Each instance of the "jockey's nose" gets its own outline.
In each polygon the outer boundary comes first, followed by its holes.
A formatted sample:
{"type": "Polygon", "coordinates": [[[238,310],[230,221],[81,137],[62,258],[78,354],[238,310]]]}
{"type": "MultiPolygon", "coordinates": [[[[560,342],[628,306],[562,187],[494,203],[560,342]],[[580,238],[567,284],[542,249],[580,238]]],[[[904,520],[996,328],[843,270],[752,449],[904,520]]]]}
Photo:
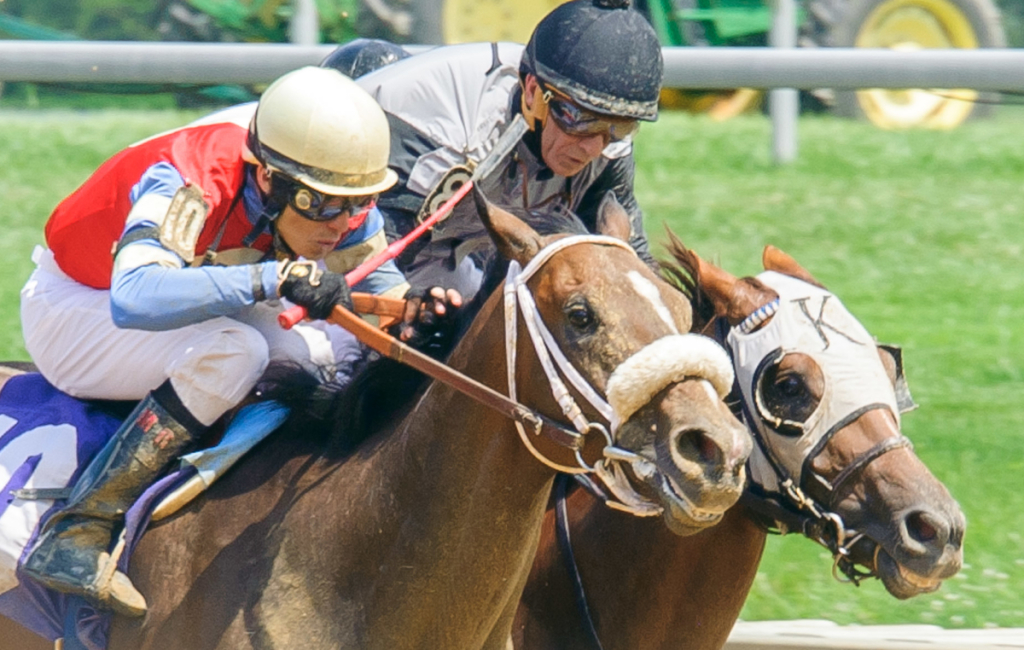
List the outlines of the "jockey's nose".
{"type": "Polygon", "coordinates": [[[349,230],[349,213],[343,213],[336,218],[330,221],[324,222],[332,231],[343,234],[349,230]]]}

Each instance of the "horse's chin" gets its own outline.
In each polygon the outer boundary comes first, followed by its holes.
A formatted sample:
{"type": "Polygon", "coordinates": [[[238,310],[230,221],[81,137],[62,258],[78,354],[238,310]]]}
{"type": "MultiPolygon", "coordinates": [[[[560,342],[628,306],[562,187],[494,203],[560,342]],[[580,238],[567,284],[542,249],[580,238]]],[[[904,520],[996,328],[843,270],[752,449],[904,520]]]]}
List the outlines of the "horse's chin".
{"type": "Polygon", "coordinates": [[[939,589],[942,583],[942,579],[921,576],[913,572],[893,559],[885,550],[879,550],[877,560],[876,573],[883,583],[887,591],[893,596],[899,599],[908,599],[922,594],[934,592],[939,589]]]}
{"type": "Polygon", "coordinates": [[[658,499],[664,510],[663,516],[667,526],[674,533],[681,536],[693,535],[720,522],[725,511],[701,508],[688,499],[673,479],[660,471],[656,471],[644,481],[648,486],[657,493],[658,499]]]}

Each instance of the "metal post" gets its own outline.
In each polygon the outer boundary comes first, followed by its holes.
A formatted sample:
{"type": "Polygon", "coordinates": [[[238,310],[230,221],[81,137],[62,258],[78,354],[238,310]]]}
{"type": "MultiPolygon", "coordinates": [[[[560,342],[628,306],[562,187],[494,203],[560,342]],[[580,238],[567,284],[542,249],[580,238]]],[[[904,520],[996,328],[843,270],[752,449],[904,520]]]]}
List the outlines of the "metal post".
{"type": "Polygon", "coordinates": [[[316,45],[320,42],[320,29],[318,11],[314,0],[294,0],[293,16],[289,26],[289,37],[292,44],[309,46],[316,45]]]}
{"type": "MultiPolygon", "coordinates": [[[[781,88],[770,91],[770,113],[773,125],[773,156],[777,164],[789,163],[795,160],[797,152],[797,121],[799,110],[799,101],[798,90],[791,88],[781,88]]],[[[775,48],[795,48],[797,33],[795,0],[773,0],[773,21],[768,43],[775,48]]]]}

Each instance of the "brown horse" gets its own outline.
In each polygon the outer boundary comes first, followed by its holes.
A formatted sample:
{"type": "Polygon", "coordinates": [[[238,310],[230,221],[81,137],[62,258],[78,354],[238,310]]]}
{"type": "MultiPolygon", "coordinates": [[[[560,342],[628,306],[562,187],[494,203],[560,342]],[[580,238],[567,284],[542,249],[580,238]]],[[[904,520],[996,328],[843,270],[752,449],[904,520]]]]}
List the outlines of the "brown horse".
{"type": "Polygon", "coordinates": [[[769,246],[763,260],[767,275],[739,280],[698,258],[673,238],[673,255],[682,268],[671,273],[699,297],[705,296],[727,328],[746,416],[758,443],[750,460],[752,488],[719,525],[688,538],[676,536],[655,521],[623,517],[583,489],[572,493],[566,505],[573,565],[566,562],[566,543],[558,544],[555,511],[546,517],[540,547],[514,626],[515,647],[522,650],[715,649],[723,647],[755,577],[769,527],[801,532],[830,548],[836,556],[836,567],[855,580],[876,574],[895,598],[907,598],[934,590],[960,569],[965,522],[961,511],[944,486],[922,464],[901,434],[893,384],[898,378],[892,353],[879,347],[829,293],[790,257],[769,246]],[[854,364],[821,353],[825,348],[839,357],[859,357],[854,364]]]}
{"type": "MultiPolygon", "coordinates": [[[[192,505],[146,533],[134,557],[129,575],[150,602],[145,619],[115,618],[110,636],[109,650],[288,648],[505,648],[523,585],[530,569],[555,472],[524,447],[512,421],[447,386],[431,384],[412,407],[350,450],[339,451],[337,436],[287,428],[271,437],[192,505]]],[[[595,392],[609,394],[617,453],[647,470],[636,489],[662,510],[675,529],[692,533],[716,522],[741,494],[750,437],[718,396],[724,392],[716,356],[666,370],[649,345],[687,337],[692,318],[687,300],[645,266],[622,241],[629,227],[617,214],[607,217],[605,231],[621,239],[544,237],[513,216],[495,209],[482,215],[501,254],[534,274],[514,294],[527,293],[554,343],[595,392]]],[[[504,391],[512,374],[519,402],[556,421],[577,422],[602,446],[597,406],[572,409],[581,389],[553,396],[530,336],[519,336],[511,364],[506,364],[505,294],[499,291],[486,302],[448,361],[452,367],[497,390],[504,391]]],[[[576,462],[573,455],[526,432],[539,454],[562,465],[576,462]]],[[[511,320],[531,329],[525,313],[511,320]]]]}

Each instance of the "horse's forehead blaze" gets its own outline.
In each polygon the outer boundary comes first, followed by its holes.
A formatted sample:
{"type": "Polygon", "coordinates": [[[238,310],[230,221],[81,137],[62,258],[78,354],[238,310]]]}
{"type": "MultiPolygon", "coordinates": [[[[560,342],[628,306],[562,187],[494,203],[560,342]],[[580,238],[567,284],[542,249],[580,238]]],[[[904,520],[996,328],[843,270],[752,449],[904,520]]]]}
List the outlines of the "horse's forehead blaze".
{"type": "Polygon", "coordinates": [[[646,302],[669,329],[672,334],[681,334],[676,322],[676,318],[666,303],[658,286],[652,281],[636,270],[632,270],[625,273],[627,278],[638,298],[638,302],[646,302]]]}

